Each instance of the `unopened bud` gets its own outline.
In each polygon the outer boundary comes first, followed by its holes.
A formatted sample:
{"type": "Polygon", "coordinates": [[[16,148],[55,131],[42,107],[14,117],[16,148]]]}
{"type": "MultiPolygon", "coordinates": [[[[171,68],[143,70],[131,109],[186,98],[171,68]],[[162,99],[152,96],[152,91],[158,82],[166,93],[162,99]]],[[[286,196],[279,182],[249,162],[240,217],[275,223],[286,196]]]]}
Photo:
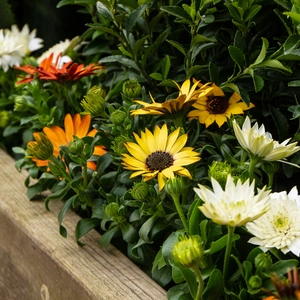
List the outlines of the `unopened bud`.
{"type": "Polygon", "coordinates": [[[85,144],[83,140],[77,137],[76,138],[75,136],[74,141],[70,142],[69,146],[68,146],[70,153],[74,155],[78,155],[82,154],[83,150],[84,150],[84,146],[85,144]]]}
{"type": "Polygon", "coordinates": [[[9,113],[8,111],[0,111],[0,128],[5,128],[8,124],[10,118],[9,113]]]}
{"type": "Polygon", "coordinates": [[[81,106],[84,108],[85,112],[91,114],[95,116],[101,116],[105,117],[106,116],[105,109],[106,108],[105,103],[106,92],[102,88],[98,86],[93,86],[88,92],[84,98],[81,102],[81,106]]]}
{"type": "Polygon", "coordinates": [[[37,133],[37,132],[33,134],[35,139],[35,141],[28,142],[27,147],[28,152],[30,156],[40,160],[46,160],[50,159],[53,155],[53,146],[51,142],[48,138],[44,133],[37,133]]]}
{"type": "Polygon", "coordinates": [[[117,110],[113,112],[112,113],[110,117],[110,120],[113,124],[118,125],[122,125],[126,117],[126,113],[125,112],[120,110],[117,110]]]}
{"type": "Polygon", "coordinates": [[[232,171],[231,165],[226,162],[214,161],[212,165],[209,167],[209,171],[208,172],[210,177],[212,177],[219,182],[220,185],[224,188],[226,184],[228,175],[230,175],[232,171]]]}
{"type": "Polygon", "coordinates": [[[255,289],[259,289],[262,285],[262,281],[261,277],[257,275],[254,275],[250,277],[249,282],[248,282],[251,288],[255,289]]]}
{"type": "Polygon", "coordinates": [[[14,111],[23,112],[25,112],[28,108],[28,106],[26,98],[23,96],[18,96],[15,98],[14,111]]]}
{"type": "Polygon", "coordinates": [[[150,190],[149,191],[150,186],[145,182],[136,182],[132,188],[131,193],[131,194],[134,199],[137,200],[143,201],[144,200],[148,197],[150,190]]]}
{"type": "Polygon", "coordinates": [[[261,269],[263,271],[268,270],[272,265],[272,259],[269,253],[259,253],[255,258],[254,262],[257,269],[261,269]]]}
{"type": "Polygon", "coordinates": [[[141,86],[136,79],[132,79],[134,80],[128,80],[124,82],[122,87],[122,91],[125,97],[129,98],[130,100],[134,100],[141,95],[142,88],[141,87],[141,86]]]}

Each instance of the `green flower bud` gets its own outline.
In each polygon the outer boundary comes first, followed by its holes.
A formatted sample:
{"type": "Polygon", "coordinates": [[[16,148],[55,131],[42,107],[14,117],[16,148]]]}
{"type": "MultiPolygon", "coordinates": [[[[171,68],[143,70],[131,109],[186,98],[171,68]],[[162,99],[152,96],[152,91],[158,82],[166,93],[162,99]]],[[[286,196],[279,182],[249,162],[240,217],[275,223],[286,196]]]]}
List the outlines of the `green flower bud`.
{"type": "Polygon", "coordinates": [[[53,146],[51,142],[48,138],[44,133],[34,133],[34,135],[35,141],[28,142],[27,146],[27,150],[31,158],[33,157],[38,159],[41,160],[46,160],[50,159],[53,155],[53,146]]]}
{"type": "Polygon", "coordinates": [[[164,187],[167,194],[171,195],[172,197],[176,196],[180,196],[183,192],[186,186],[186,185],[184,182],[184,181],[183,177],[176,177],[175,175],[175,177],[168,179],[167,179],[164,187]]]}
{"type": "Polygon", "coordinates": [[[97,86],[93,86],[84,97],[80,104],[84,108],[85,112],[91,114],[95,116],[99,116],[106,117],[105,109],[106,107],[105,102],[106,92],[101,87],[97,86]]]}
{"type": "Polygon", "coordinates": [[[119,204],[115,202],[111,202],[113,203],[109,203],[105,208],[105,212],[110,218],[114,218],[118,216],[119,214],[119,204]]]}
{"type": "Polygon", "coordinates": [[[132,188],[131,190],[131,194],[134,199],[141,201],[145,200],[148,197],[150,190],[149,191],[150,186],[145,182],[136,182],[132,188]]]}
{"type": "Polygon", "coordinates": [[[23,112],[27,111],[28,107],[27,101],[25,97],[23,96],[17,96],[14,101],[15,102],[14,107],[14,111],[23,112]]]}
{"type": "Polygon", "coordinates": [[[117,110],[113,112],[112,113],[110,117],[110,120],[113,124],[118,125],[122,125],[126,117],[126,113],[125,112],[120,110],[117,110]]]}
{"type": "Polygon", "coordinates": [[[124,153],[128,153],[128,151],[124,144],[129,141],[130,141],[130,138],[126,135],[122,135],[115,137],[111,147],[114,152],[119,155],[122,155],[124,153]]]}
{"type": "Polygon", "coordinates": [[[202,241],[200,237],[198,236],[181,236],[179,240],[173,246],[171,252],[173,257],[175,261],[179,262],[182,266],[189,268],[198,268],[198,266],[203,256],[203,252],[202,241]]]}
{"type": "Polygon", "coordinates": [[[228,175],[230,175],[232,171],[232,169],[231,165],[226,162],[214,161],[212,165],[209,168],[208,172],[210,177],[212,177],[218,181],[220,185],[224,188],[227,180],[228,175]]]}
{"type": "Polygon", "coordinates": [[[252,275],[254,276],[251,276],[248,282],[249,286],[254,289],[259,289],[262,285],[262,281],[261,277],[257,275],[252,275]]]}
{"type": "Polygon", "coordinates": [[[261,270],[264,271],[268,270],[272,265],[272,259],[269,253],[259,253],[255,258],[254,263],[256,268],[261,270]]]}
{"type": "Polygon", "coordinates": [[[69,146],[68,146],[70,153],[74,155],[78,155],[82,154],[82,153],[84,149],[85,144],[83,140],[77,137],[76,138],[75,136],[74,141],[70,142],[69,146]]]}
{"type": "Polygon", "coordinates": [[[136,79],[132,79],[134,80],[128,80],[123,83],[122,89],[123,95],[127,98],[131,100],[134,100],[140,96],[141,94],[142,89],[141,86],[136,79]]]}
{"type": "Polygon", "coordinates": [[[0,128],[5,128],[8,124],[10,118],[9,113],[8,111],[0,111],[0,128]]]}

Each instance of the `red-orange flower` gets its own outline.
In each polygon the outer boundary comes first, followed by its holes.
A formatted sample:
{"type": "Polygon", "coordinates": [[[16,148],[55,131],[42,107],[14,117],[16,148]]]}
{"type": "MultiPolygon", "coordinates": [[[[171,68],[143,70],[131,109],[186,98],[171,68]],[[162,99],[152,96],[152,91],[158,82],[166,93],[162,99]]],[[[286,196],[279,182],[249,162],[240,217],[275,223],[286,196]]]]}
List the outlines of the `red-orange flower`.
{"type": "MultiPolygon", "coordinates": [[[[58,157],[61,146],[67,146],[74,140],[74,136],[81,138],[86,136],[90,136],[94,137],[97,132],[96,128],[90,131],[89,131],[91,120],[91,115],[86,115],[81,119],[80,114],[77,114],[72,118],[70,114],[65,115],[64,125],[65,129],[58,126],[48,127],[44,127],[43,131],[48,138],[51,142],[53,146],[53,155],[58,157]]],[[[94,149],[93,155],[97,155],[100,156],[106,153],[106,151],[103,146],[95,146],[94,149]]],[[[37,166],[48,166],[48,160],[42,160],[35,158],[31,159],[36,163],[37,166]]],[[[87,167],[93,170],[96,170],[96,164],[91,161],[87,161],[87,167]]]]}
{"type": "Polygon", "coordinates": [[[14,67],[28,74],[25,78],[17,82],[17,84],[25,83],[29,83],[36,77],[42,80],[46,80],[62,82],[71,81],[76,81],[80,79],[85,76],[94,75],[96,70],[104,69],[105,67],[94,63],[90,64],[86,67],[82,64],[79,64],[72,61],[66,63],[60,66],[61,53],[53,64],[53,58],[54,52],[49,57],[43,60],[40,64],[38,68],[36,68],[30,65],[26,65],[22,67],[14,67]]]}

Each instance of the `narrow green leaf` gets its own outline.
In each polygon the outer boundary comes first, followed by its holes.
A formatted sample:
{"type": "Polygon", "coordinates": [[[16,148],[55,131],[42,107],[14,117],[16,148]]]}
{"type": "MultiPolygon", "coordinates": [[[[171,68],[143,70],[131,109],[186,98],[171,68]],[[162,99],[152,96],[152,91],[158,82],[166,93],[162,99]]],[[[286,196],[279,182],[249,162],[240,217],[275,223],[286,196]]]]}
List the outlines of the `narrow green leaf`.
{"type": "Polygon", "coordinates": [[[161,10],[166,12],[172,15],[182,19],[188,22],[191,22],[191,19],[189,15],[187,14],[185,10],[177,6],[163,6],[159,8],[161,9],[161,10]]]}
{"type": "Polygon", "coordinates": [[[292,73],[292,71],[289,66],[285,66],[279,61],[274,59],[270,59],[263,62],[254,66],[253,67],[253,68],[260,67],[273,68],[282,70],[287,72],[292,73]]]}
{"type": "Polygon", "coordinates": [[[89,23],[85,25],[90,26],[88,27],[93,28],[110,34],[118,38],[120,38],[119,34],[112,29],[104,26],[102,24],[96,23],[89,23]]]}
{"type": "MultiPolygon", "coordinates": [[[[227,238],[228,234],[225,235],[216,241],[212,242],[211,245],[210,249],[206,252],[209,254],[212,254],[219,251],[226,246],[227,242],[227,238]]],[[[232,243],[240,238],[240,236],[236,234],[234,234],[232,239],[232,243]]]]}
{"type": "Polygon", "coordinates": [[[95,218],[89,218],[87,219],[80,219],[76,225],[75,232],[75,237],[78,244],[82,246],[84,244],[79,242],[79,239],[86,234],[95,227],[100,225],[100,220],[95,218]]]}
{"type": "Polygon", "coordinates": [[[95,5],[97,1],[98,0],[61,0],[57,5],[56,7],[59,8],[65,5],[75,5],[73,4],[82,5],[95,5]]]}
{"type": "Polygon", "coordinates": [[[289,269],[292,270],[293,268],[298,266],[299,262],[297,259],[290,259],[288,260],[284,260],[276,262],[273,266],[263,273],[266,277],[269,277],[275,273],[280,277],[281,276],[287,273],[289,269]]]}
{"type": "Polygon", "coordinates": [[[139,19],[140,19],[147,8],[148,6],[147,2],[146,4],[141,5],[130,14],[128,18],[128,22],[126,30],[131,31],[134,26],[139,19]]]}
{"type": "Polygon", "coordinates": [[[247,11],[245,19],[246,22],[252,19],[260,10],[262,6],[260,5],[253,5],[253,7],[252,5],[248,11],[247,11]]]}
{"type": "Polygon", "coordinates": [[[294,80],[296,81],[292,81],[288,83],[288,86],[293,87],[300,87],[300,80],[294,80]]]}
{"type": "Polygon", "coordinates": [[[245,57],[243,52],[238,48],[234,46],[229,46],[228,49],[230,55],[233,60],[237,65],[240,71],[240,73],[243,69],[245,61],[245,57]]]}
{"type": "Polygon", "coordinates": [[[162,74],[158,73],[151,73],[149,76],[154,79],[158,81],[162,81],[163,79],[162,74]]]}
{"type": "Polygon", "coordinates": [[[255,89],[256,93],[257,92],[261,91],[264,86],[264,81],[262,77],[254,74],[253,72],[253,81],[255,89]]]}
{"type": "Polygon", "coordinates": [[[59,224],[62,224],[63,219],[69,209],[72,205],[73,201],[75,201],[78,196],[77,194],[73,196],[66,201],[63,206],[58,215],[58,218],[59,224]]]}
{"type": "Polygon", "coordinates": [[[262,37],[262,47],[259,55],[256,60],[252,65],[254,65],[254,66],[261,63],[264,59],[265,59],[267,50],[269,46],[269,43],[267,39],[262,37]]]}
{"type": "Polygon", "coordinates": [[[166,80],[168,76],[169,71],[171,63],[170,64],[170,59],[169,55],[166,55],[162,62],[162,76],[163,80],[166,80]]]}
{"type": "Polygon", "coordinates": [[[104,63],[108,63],[115,62],[120,63],[125,66],[131,68],[135,69],[135,70],[139,71],[139,69],[136,63],[132,60],[121,55],[111,55],[113,56],[108,56],[101,59],[100,60],[99,62],[104,63]]]}
{"type": "Polygon", "coordinates": [[[96,7],[99,14],[105,18],[110,21],[113,21],[114,18],[112,13],[111,12],[107,7],[106,5],[99,1],[97,1],[96,7]]]}
{"type": "Polygon", "coordinates": [[[102,235],[99,242],[103,247],[107,248],[109,245],[111,241],[111,240],[117,233],[117,232],[121,229],[117,226],[111,228],[102,235]]]}
{"type": "Polygon", "coordinates": [[[167,39],[166,41],[176,48],[178,50],[184,55],[186,55],[186,52],[182,44],[178,43],[177,41],[169,40],[167,39]]]}
{"type": "Polygon", "coordinates": [[[296,12],[283,12],[283,14],[289,16],[294,22],[299,23],[300,23],[300,14],[296,12]]]}

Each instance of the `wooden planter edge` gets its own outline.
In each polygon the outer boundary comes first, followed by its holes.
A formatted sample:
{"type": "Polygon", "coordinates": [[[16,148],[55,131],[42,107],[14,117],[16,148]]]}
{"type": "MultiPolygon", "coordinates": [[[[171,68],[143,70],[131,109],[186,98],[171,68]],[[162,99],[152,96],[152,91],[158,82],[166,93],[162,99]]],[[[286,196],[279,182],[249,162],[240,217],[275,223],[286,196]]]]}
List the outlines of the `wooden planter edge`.
{"type": "Polygon", "coordinates": [[[1,238],[0,249],[1,266],[0,271],[0,299],[20,299],[24,300],[41,299],[73,300],[126,299],[153,299],[157,300],[166,299],[166,291],[157,284],[124,255],[111,245],[106,250],[99,245],[100,234],[93,229],[80,240],[86,245],[82,247],[77,245],[74,233],[75,227],[80,217],[70,210],[66,215],[63,224],[69,232],[66,240],[59,235],[57,216],[62,204],[59,200],[50,202],[50,213],[45,208],[44,201],[29,201],[26,195],[26,189],[24,182],[27,174],[18,172],[15,167],[15,161],[8,155],[0,149],[0,163],[1,167],[0,180],[0,234],[1,238]]]}

